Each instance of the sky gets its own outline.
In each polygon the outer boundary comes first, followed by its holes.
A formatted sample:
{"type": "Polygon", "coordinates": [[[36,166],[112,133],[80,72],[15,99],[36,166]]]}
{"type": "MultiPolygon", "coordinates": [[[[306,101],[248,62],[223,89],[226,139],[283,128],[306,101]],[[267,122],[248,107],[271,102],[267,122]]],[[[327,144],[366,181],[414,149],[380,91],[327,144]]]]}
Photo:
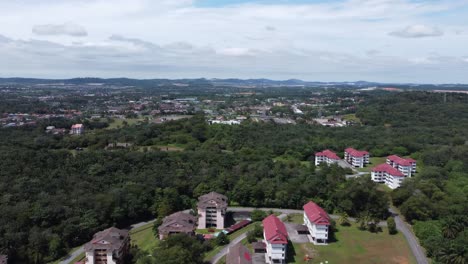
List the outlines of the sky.
{"type": "Polygon", "coordinates": [[[299,79],[310,81],[354,81],[361,80],[398,83],[468,83],[468,0],[257,0],[21,0],[0,0],[0,77],[70,78],[74,77],[185,78],[268,78],[276,80],[299,79]]]}

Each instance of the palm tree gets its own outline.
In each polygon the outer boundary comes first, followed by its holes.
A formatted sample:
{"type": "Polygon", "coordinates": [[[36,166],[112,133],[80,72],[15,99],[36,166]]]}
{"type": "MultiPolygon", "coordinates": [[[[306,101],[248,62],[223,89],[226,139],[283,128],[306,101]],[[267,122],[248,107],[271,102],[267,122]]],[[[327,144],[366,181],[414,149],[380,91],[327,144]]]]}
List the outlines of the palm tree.
{"type": "Polygon", "coordinates": [[[456,237],[458,233],[460,233],[464,228],[463,224],[457,221],[454,221],[452,218],[451,220],[445,221],[444,224],[442,231],[444,237],[447,238],[452,239],[456,237]]]}
{"type": "Polygon", "coordinates": [[[342,226],[349,226],[350,224],[349,215],[345,212],[341,212],[339,216],[340,216],[338,220],[338,223],[342,226]]]}

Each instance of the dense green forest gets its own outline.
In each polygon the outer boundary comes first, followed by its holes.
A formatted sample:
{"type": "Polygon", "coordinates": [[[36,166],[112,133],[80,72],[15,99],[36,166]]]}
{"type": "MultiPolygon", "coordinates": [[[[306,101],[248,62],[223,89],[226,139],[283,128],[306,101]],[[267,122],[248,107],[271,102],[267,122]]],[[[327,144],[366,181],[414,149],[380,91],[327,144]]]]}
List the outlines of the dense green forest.
{"type": "MultiPolygon", "coordinates": [[[[209,191],[215,191],[226,194],[232,204],[258,207],[299,208],[311,198],[330,212],[345,212],[352,217],[367,214],[374,218],[387,219],[387,207],[391,201],[414,226],[416,233],[432,258],[439,263],[465,263],[456,261],[466,261],[468,239],[466,230],[468,203],[468,95],[451,95],[446,101],[441,94],[418,92],[396,93],[370,93],[364,104],[360,105],[356,113],[364,125],[341,128],[329,128],[304,124],[292,125],[246,122],[239,126],[207,125],[203,115],[197,114],[193,118],[156,125],[147,122],[118,129],[101,129],[102,125],[81,137],[48,135],[43,130],[45,123],[36,128],[31,127],[0,129],[0,252],[8,254],[13,263],[44,263],[64,255],[67,249],[88,241],[94,232],[113,225],[123,227],[140,220],[164,216],[172,212],[193,207],[198,196],[209,191]],[[418,160],[420,167],[417,176],[407,181],[403,187],[389,194],[383,191],[367,177],[346,180],[345,175],[348,171],[337,166],[315,168],[312,160],[314,152],[329,148],[341,153],[348,146],[370,150],[372,156],[384,156],[390,154],[409,155],[418,160]],[[134,147],[118,150],[105,150],[106,145],[114,142],[132,142],[134,147]],[[176,146],[184,150],[171,152],[161,151],[161,146],[176,146]]],[[[67,121],[53,120],[58,123],[67,121]]]]}

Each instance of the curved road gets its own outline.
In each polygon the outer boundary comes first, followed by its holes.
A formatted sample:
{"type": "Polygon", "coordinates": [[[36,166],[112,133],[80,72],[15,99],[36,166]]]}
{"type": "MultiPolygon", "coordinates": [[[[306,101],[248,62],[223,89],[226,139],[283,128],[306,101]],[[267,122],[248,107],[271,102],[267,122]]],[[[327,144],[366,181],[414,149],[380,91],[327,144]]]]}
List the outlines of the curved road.
{"type": "Polygon", "coordinates": [[[388,209],[392,214],[395,220],[396,226],[398,231],[400,231],[405,237],[415,257],[418,264],[429,264],[428,260],[425,253],[423,249],[420,245],[416,237],[415,236],[408,227],[407,225],[393,208],[388,209]]]}

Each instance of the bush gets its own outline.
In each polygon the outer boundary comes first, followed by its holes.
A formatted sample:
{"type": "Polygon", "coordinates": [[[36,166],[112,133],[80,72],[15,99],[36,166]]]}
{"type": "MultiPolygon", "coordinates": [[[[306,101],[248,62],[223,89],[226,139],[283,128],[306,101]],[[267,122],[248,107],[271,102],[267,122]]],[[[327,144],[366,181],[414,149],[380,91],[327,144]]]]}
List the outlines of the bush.
{"type": "Polygon", "coordinates": [[[389,217],[387,220],[387,225],[389,234],[393,235],[397,233],[396,225],[395,221],[393,217],[389,217]]]}
{"type": "Polygon", "coordinates": [[[267,217],[267,213],[263,211],[256,209],[251,212],[251,217],[252,221],[257,222],[257,221],[261,221],[265,218],[267,217]]]}
{"type": "Polygon", "coordinates": [[[230,241],[226,234],[224,232],[220,232],[218,236],[217,236],[215,241],[216,241],[215,243],[219,246],[225,245],[229,244],[230,241]]]}

